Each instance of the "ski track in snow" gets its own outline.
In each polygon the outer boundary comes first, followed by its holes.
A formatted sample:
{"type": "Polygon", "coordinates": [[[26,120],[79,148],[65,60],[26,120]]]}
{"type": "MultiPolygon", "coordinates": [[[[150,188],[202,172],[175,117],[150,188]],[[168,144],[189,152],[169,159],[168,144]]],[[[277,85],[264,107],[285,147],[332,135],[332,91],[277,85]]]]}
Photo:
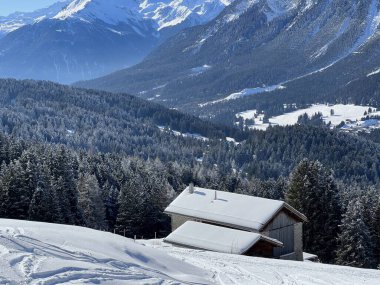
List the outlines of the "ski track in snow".
{"type": "Polygon", "coordinates": [[[299,262],[258,258],[173,247],[164,243],[160,240],[134,242],[123,237],[99,231],[78,227],[21,221],[0,219],[0,284],[18,285],[91,284],[134,284],[138,285],[147,284],[175,285],[180,284],[211,284],[232,285],[236,284],[269,285],[312,285],[377,285],[380,278],[380,270],[366,270],[337,266],[319,264],[308,262],[299,262]]]}
{"type": "Polygon", "coordinates": [[[160,284],[164,285],[185,284],[212,284],[211,275],[197,268],[179,261],[161,252],[140,245],[126,238],[111,234],[78,227],[19,221],[4,220],[0,219],[0,284],[5,285],[27,284],[34,285],[75,284],[160,284]],[[8,226],[14,224],[22,225],[19,227],[8,226]]]}
{"type": "Polygon", "coordinates": [[[241,284],[270,285],[351,285],[378,285],[380,278],[380,270],[367,270],[308,262],[302,262],[278,260],[250,257],[197,250],[174,247],[159,241],[141,241],[146,245],[162,249],[170,255],[209,271],[213,272],[217,281],[221,284],[241,284]]]}

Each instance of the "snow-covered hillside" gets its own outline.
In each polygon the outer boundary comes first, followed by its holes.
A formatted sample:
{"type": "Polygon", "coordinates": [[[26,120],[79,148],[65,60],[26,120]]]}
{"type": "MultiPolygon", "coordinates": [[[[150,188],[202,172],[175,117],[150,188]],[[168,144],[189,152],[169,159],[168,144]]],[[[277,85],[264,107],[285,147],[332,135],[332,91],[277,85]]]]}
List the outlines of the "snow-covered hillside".
{"type": "Polygon", "coordinates": [[[282,126],[295,125],[297,122],[300,115],[306,114],[310,117],[318,113],[322,113],[323,119],[326,124],[330,123],[333,128],[343,122],[347,123],[347,126],[352,126],[361,120],[369,110],[372,110],[371,116],[379,114],[374,107],[366,106],[360,106],[349,104],[350,105],[338,104],[332,105],[320,104],[316,104],[307,108],[301,109],[281,115],[269,118],[269,123],[264,123],[263,120],[264,114],[258,114],[256,110],[250,110],[236,114],[236,117],[240,117],[245,120],[254,119],[254,124],[249,126],[250,128],[255,129],[265,130],[271,125],[277,125],[282,126]]]}
{"type": "Polygon", "coordinates": [[[215,18],[227,6],[231,4],[234,0],[165,0],[161,1],[151,0],[143,0],[140,5],[141,12],[148,18],[152,19],[157,22],[158,30],[175,26],[187,22],[191,25],[197,25],[205,23],[215,18]]]}
{"type": "Polygon", "coordinates": [[[103,1],[99,0],[73,0],[68,6],[52,18],[54,19],[61,20],[65,20],[69,18],[75,18],[91,22],[100,20],[108,24],[115,25],[122,23],[131,22],[138,23],[142,21],[143,15],[139,13],[139,5],[138,1],[112,0],[103,1]]]}
{"type": "Polygon", "coordinates": [[[303,262],[285,261],[241,256],[178,248],[164,243],[160,240],[142,241],[135,241],[113,234],[79,227],[23,221],[0,219],[0,284],[137,284],[240,284],[269,285],[290,284],[297,285],[301,284],[340,285],[377,285],[380,278],[380,270],[364,270],[352,268],[303,262]]]}
{"type": "Polygon", "coordinates": [[[213,273],[218,284],[224,284],[228,285],[237,284],[242,285],[246,284],[259,285],[337,285],[378,285],[380,278],[380,270],[366,270],[340,266],[328,265],[309,262],[303,262],[279,260],[250,257],[228,254],[217,253],[198,250],[180,248],[169,245],[157,240],[151,241],[143,241],[142,244],[160,249],[172,256],[194,265],[202,268],[211,273],[213,273]]]}
{"type": "Polygon", "coordinates": [[[109,233],[78,227],[12,220],[0,219],[0,284],[128,284],[208,284],[213,283],[211,274],[201,269],[169,256],[163,252],[134,243],[133,240],[109,233]]]}

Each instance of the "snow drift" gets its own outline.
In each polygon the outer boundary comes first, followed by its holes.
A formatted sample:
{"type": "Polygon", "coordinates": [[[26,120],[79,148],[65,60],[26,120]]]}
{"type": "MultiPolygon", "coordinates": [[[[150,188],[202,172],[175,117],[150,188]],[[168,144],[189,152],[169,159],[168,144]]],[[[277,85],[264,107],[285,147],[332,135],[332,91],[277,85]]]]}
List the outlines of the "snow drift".
{"type": "Polygon", "coordinates": [[[101,284],[177,284],[181,283],[190,284],[210,284],[212,279],[211,275],[196,267],[169,256],[157,250],[137,244],[132,240],[113,234],[79,227],[13,220],[0,219],[0,284],[59,284],[63,283],[78,284],[88,283],[101,284]]]}

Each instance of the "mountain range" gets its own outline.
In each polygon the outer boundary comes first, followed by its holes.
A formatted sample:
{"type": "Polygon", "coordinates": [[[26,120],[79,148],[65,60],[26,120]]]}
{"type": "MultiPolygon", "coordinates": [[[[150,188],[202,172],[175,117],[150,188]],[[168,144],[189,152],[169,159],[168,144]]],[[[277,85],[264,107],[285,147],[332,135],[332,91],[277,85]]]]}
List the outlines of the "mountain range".
{"type": "Polygon", "coordinates": [[[40,21],[44,19],[53,17],[63,9],[71,1],[67,0],[64,0],[57,2],[47,8],[43,8],[32,12],[16,12],[11,14],[7,16],[0,16],[0,39],[9,33],[10,33],[26,25],[33,24],[40,21]]]}
{"type": "Polygon", "coordinates": [[[92,81],[77,83],[78,86],[102,89],[110,91],[128,92],[159,103],[204,117],[219,120],[227,117],[231,120],[237,112],[253,109],[264,110],[270,113],[283,112],[286,104],[305,104],[324,101],[329,102],[369,103],[379,107],[378,94],[377,90],[380,64],[379,42],[380,4],[377,0],[238,0],[226,8],[218,17],[206,24],[184,30],[168,40],[155,50],[142,62],[132,67],[92,81]]]}
{"type": "Polygon", "coordinates": [[[31,13],[16,13],[9,16],[0,18],[0,77],[7,77],[50,80],[65,83],[94,78],[130,66],[139,62],[151,51],[169,37],[181,30],[192,26],[206,23],[218,15],[233,0],[164,0],[160,1],[146,0],[75,0],[59,2],[48,8],[31,13]]]}

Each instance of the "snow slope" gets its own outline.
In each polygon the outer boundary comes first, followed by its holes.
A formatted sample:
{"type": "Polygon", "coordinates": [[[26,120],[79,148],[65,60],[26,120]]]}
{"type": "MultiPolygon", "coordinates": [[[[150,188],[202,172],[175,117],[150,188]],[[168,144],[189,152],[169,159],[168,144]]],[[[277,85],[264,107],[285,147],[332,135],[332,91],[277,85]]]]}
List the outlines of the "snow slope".
{"type": "Polygon", "coordinates": [[[109,233],[79,227],[22,221],[0,219],[0,284],[83,284],[87,283],[98,284],[212,284],[212,275],[200,269],[169,256],[163,252],[134,243],[133,240],[109,233]]]}
{"type": "Polygon", "coordinates": [[[226,6],[230,4],[233,0],[166,0],[159,1],[153,0],[109,0],[105,1],[99,0],[74,0],[63,10],[56,15],[53,19],[65,20],[68,18],[76,18],[88,21],[100,20],[106,23],[115,25],[119,23],[132,22],[141,22],[143,18],[151,20],[156,23],[156,28],[158,31],[164,28],[176,26],[186,21],[190,21],[191,25],[201,24],[209,21],[216,17],[226,6]]]}
{"type": "Polygon", "coordinates": [[[258,258],[179,248],[164,244],[159,240],[134,242],[123,237],[104,232],[79,227],[22,221],[0,219],[0,284],[33,284],[164,284],[239,284],[272,285],[282,284],[305,285],[317,284],[322,285],[378,285],[380,278],[380,270],[366,270],[305,262],[297,262],[258,258]]]}
{"type": "MultiPolygon", "coordinates": [[[[319,112],[322,113],[324,122],[327,123],[331,123],[332,126],[337,126],[343,121],[352,121],[350,122],[360,121],[360,119],[364,117],[364,113],[370,108],[375,112],[376,108],[368,106],[361,106],[350,104],[346,105],[342,104],[331,105],[321,104],[315,104],[308,108],[302,109],[292,112],[286,113],[282,115],[273,117],[269,119],[271,125],[276,125],[283,126],[294,125],[297,123],[299,116],[300,116],[306,113],[310,117],[314,115],[319,112]],[[331,114],[331,110],[334,110],[333,115],[331,114]]],[[[249,127],[253,129],[259,129],[264,130],[270,125],[268,124],[264,124],[260,121],[255,118],[256,114],[256,110],[250,110],[236,114],[237,117],[241,117],[245,120],[250,119],[255,119],[255,124],[255,125],[249,127]]]]}
{"type": "MultiPolygon", "coordinates": [[[[365,112],[371,107],[366,106],[346,105],[341,104],[333,105],[316,104],[306,109],[297,110],[297,111],[286,114],[279,116],[274,117],[269,120],[271,123],[281,125],[281,126],[288,125],[293,125],[297,123],[299,116],[305,113],[312,117],[315,113],[321,112],[323,116],[323,120],[327,123],[331,122],[330,123],[335,126],[346,120],[354,121],[359,120],[363,117],[365,112]],[[330,112],[332,110],[334,110],[334,114],[332,116],[330,112]]],[[[373,110],[377,109],[372,107],[373,110]]]]}
{"type": "Polygon", "coordinates": [[[69,18],[75,18],[91,22],[99,20],[111,25],[116,25],[120,23],[130,23],[128,22],[138,23],[143,20],[143,16],[139,12],[139,5],[138,1],[134,0],[127,1],[123,0],[109,0],[105,1],[99,0],[74,0],[64,9],[57,14],[53,19],[61,20],[65,20],[69,18]]]}
{"type": "Polygon", "coordinates": [[[189,21],[193,23],[193,25],[202,24],[212,20],[227,6],[231,4],[234,0],[164,0],[160,1],[152,0],[142,0],[140,6],[141,12],[146,16],[144,17],[152,19],[157,22],[158,30],[175,26],[185,22],[185,21],[189,21]]]}
{"type": "Polygon", "coordinates": [[[172,256],[199,267],[203,268],[207,271],[213,273],[219,284],[231,285],[236,284],[242,285],[246,284],[259,285],[278,285],[282,284],[287,285],[378,285],[380,278],[380,270],[367,270],[348,267],[329,265],[307,262],[302,262],[268,259],[242,256],[174,247],[158,240],[152,241],[143,241],[142,243],[162,250],[172,256]]]}
{"type": "Polygon", "coordinates": [[[235,93],[233,93],[228,96],[224,98],[209,102],[198,104],[201,107],[227,101],[239,99],[248,96],[250,96],[263,93],[268,93],[277,90],[285,89],[285,86],[284,86],[280,84],[278,85],[269,86],[265,87],[247,88],[235,93]]]}

